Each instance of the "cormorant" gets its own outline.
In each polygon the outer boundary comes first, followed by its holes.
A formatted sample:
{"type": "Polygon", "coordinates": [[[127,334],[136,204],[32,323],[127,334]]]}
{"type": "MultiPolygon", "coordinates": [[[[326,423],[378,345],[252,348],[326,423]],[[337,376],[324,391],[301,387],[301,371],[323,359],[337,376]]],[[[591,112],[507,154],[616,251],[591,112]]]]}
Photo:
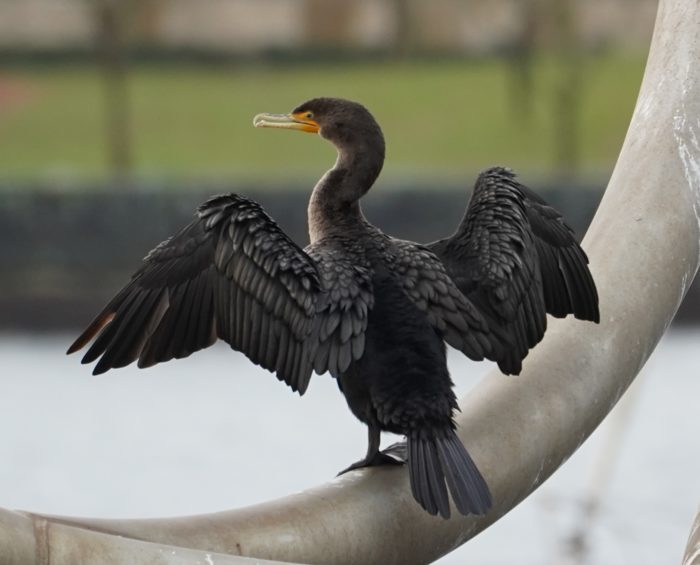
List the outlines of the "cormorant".
{"type": "Polygon", "coordinates": [[[310,244],[303,250],[289,238],[256,202],[236,194],[215,196],[199,207],[193,222],[151,251],[135,274],[69,348],[70,354],[94,340],[81,362],[96,362],[95,375],[137,361],[140,368],[187,356],[222,339],[303,395],[313,371],[334,376],[353,414],[368,426],[369,444],[366,457],[347,469],[397,462],[379,449],[381,430],[407,436],[406,456],[412,492],[419,504],[432,515],[450,516],[448,490],[460,514],[485,514],[493,504],[488,486],[455,432],[453,415],[457,405],[446,363],[445,342],[474,360],[492,359],[505,374],[517,374],[529,349],[540,341],[546,329],[546,313],[599,322],[598,299],[586,256],[560,214],[516,180],[513,172],[496,166],[480,174],[463,220],[451,237],[425,245],[388,237],[364,218],[359,201],[377,179],[384,162],[385,144],[379,125],[363,105],[342,99],[317,98],[303,103],[287,115],[261,114],[254,118],[255,127],[284,128],[316,133],[336,146],[338,156],[334,166],[315,184],[308,207],[310,244]]]}

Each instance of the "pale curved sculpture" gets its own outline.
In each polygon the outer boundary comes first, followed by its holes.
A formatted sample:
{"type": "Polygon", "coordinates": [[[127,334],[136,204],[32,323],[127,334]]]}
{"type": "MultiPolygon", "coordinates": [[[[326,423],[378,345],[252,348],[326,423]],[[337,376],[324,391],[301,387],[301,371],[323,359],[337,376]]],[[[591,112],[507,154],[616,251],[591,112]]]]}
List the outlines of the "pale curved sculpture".
{"type": "Polygon", "coordinates": [[[700,565],[700,508],[699,508],[694,520],[688,539],[683,560],[681,565],[700,565]]]}
{"type": "Polygon", "coordinates": [[[454,549],[501,517],[543,483],[581,444],[604,418],[638,373],[666,330],[697,270],[700,254],[700,7],[696,0],[661,0],[648,62],[635,113],[609,186],[584,242],[600,294],[601,325],[595,327],[565,320],[552,320],[545,340],[526,359],[520,377],[506,377],[494,372],[462,400],[459,431],[492,490],[496,505],[486,517],[432,518],[413,502],[405,468],[379,468],[344,475],[329,484],[270,503],[233,511],[175,519],[97,520],[0,513],[0,555],[4,564],[49,563],[42,560],[50,551],[52,565],[75,563],[76,551],[90,552],[91,564],[112,562],[127,552],[129,564],[153,563],[153,554],[139,558],[137,548],[161,548],[161,563],[184,563],[184,546],[200,552],[188,554],[204,563],[204,551],[306,563],[427,563],[454,549]],[[163,544],[173,545],[170,559],[162,552],[163,544]]]}

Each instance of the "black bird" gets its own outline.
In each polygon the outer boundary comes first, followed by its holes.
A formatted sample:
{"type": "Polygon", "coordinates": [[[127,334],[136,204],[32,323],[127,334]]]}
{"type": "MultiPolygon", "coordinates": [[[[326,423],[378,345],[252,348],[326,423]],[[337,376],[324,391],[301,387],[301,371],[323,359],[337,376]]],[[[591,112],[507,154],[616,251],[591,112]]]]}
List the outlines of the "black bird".
{"type": "Polygon", "coordinates": [[[540,341],[546,329],[546,312],[561,318],[570,313],[583,320],[599,321],[597,290],[587,266],[588,259],[559,213],[522,185],[506,168],[491,168],[480,175],[462,223],[451,237],[426,245],[390,238],[365,219],[358,200],[371,188],[383,165],[386,144],[379,126],[368,110],[356,102],[320,97],[303,103],[287,115],[262,114],[255,117],[254,126],[292,129],[316,133],[334,144],[339,154],[334,166],[316,183],[308,207],[310,245],[301,250],[253,200],[234,194],[213,197],[199,208],[193,222],[150,252],[137,272],[70,347],[69,354],[94,341],[82,360],[84,364],[97,360],[95,375],[137,361],[140,368],[187,356],[222,339],[303,395],[312,373],[329,373],[336,378],[353,414],[369,427],[368,454],[347,470],[397,461],[379,450],[381,430],[405,435],[410,482],[415,500],[432,515],[450,516],[448,489],[460,514],[485,514],[493,504],[488,486],[457,436],[452,414],[458,407],[446,363],[445,342],[474,360],[491,359],[507,374],[518,373],[527,351],[540,341]]]}

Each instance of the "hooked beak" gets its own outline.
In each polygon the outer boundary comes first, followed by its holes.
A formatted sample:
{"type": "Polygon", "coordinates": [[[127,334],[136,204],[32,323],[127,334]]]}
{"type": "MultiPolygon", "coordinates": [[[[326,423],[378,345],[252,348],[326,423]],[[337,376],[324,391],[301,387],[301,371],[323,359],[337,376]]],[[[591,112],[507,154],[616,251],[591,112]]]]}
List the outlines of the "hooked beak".
{"type": "Polygon", "coordinates": [[[278,114],[262,113],[254,116],[253,123],[255,127],[266,128],[277,128],[298,130],[313,133],[318,133],[320,129],[319,124],[312,119],[303,118],[303,112],[298,115],[292,114],[278,114]]]}

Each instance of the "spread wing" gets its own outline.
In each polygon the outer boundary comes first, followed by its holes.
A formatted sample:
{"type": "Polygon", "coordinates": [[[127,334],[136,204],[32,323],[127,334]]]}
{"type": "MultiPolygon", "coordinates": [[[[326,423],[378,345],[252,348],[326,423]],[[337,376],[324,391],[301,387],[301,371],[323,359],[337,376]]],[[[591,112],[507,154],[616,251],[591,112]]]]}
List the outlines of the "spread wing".
{"type": "Polygon", "coordinates": [[[397,255],[395,269],[407,295],[420,310],[425,312],[431,325],[440,332],[446,342],[473,360],[494,359],[502,357],[509,348],[508,337],[499,332],[500,328],[489,324],[484,316],[456,285],[440,259],[430,250],[423,246],[405,241],[393,240],[397,255]]]}
{"type": "Polygon", "coordinates": [[[531,348],[541,340],[546,328],[546,312],[561,318],[572,312],[579,319],[599,321],[597,290],[588,267],[588,259],[559,213],[517,181],[513,173],[503,168],[492,168],[479,175],[464,218],[454,235],[426,246],[440,258],[457,286],[479,309],[492,325],[498,325],[510,338],[513,347],[495,358],[503,372],[517,374],[521,369],[521,362],[531,348]]]}
{"type": "Polygon", "coordinates": [[[95,338],[81,362],[90,363],[100,358],[93,370],[97,374],[138,361],[139,368],[176,358],[181,358],[211,345],[219,338],[245,354],[255,363],[271,371],[295,390],[305,392],[312,371],[315,343],[310,338],[321,287],[316,264],[278,226],[255,201],[233,194],[212,198],[198,209],[196,219],[176,235],[160,244],[147,255],[142,266],[70,347],[68,354],[82,348],[95,338]]]}

